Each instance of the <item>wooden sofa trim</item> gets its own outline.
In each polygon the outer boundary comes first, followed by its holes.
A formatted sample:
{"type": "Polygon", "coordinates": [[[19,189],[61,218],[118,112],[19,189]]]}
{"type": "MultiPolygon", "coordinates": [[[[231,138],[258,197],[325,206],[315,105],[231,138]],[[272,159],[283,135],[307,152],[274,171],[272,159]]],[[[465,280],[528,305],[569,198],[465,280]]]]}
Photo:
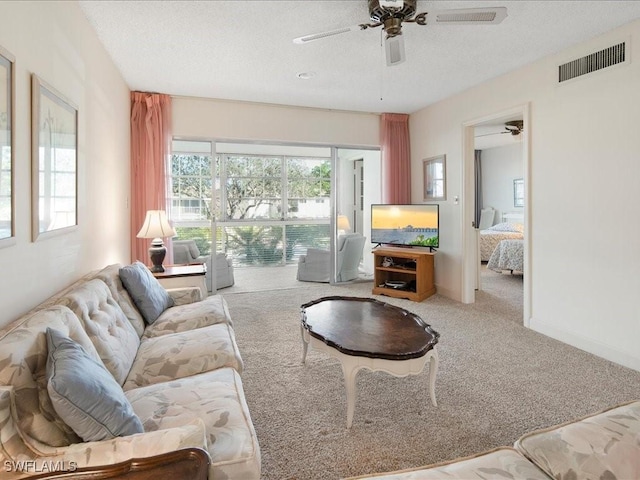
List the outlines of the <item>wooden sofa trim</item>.
{"type": "Polygon", "coordinates": [[[86,467],[80,468],[72,472],[56,472],[27,477],[31,480],[41,479],[54,480],[92,480],[115,479],[140,480],[156,480],[160,478],[168,478],[202,480],[207,480],[210,461],[209,453],[200,448],[187,448],[155,456],[138,459],[132,459],[117,464],[86,467]]]}

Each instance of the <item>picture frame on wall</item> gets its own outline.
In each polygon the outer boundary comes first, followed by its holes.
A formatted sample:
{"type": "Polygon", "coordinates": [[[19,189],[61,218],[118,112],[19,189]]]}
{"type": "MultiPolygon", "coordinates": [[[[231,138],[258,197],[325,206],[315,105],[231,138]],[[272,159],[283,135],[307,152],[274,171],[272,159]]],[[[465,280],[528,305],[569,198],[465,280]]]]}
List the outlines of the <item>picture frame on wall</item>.
{"type": "Polygon", "coordinates": [[[14,135],[14,103],[15,93],[14,68],[15,58],[6,50],[0,46],[0,247],[15,244],[15,179],[14,170],[15,166],[14,135]]]}
{"type": "Polygon", "coordinates": [[[423,197],[425,201],[441,201],[446,200],[446,155],[438,155],[440,156],[431,157],[423,160],[423,197]]]}
{"type": "Polygon", "coordinates": [[[50,236],[69,232],[77,227],[78,183],[77,167],[78,123],[78,108],[62,95],[36,75],[32,73],[32,240],[36,241],[50,236]]]}

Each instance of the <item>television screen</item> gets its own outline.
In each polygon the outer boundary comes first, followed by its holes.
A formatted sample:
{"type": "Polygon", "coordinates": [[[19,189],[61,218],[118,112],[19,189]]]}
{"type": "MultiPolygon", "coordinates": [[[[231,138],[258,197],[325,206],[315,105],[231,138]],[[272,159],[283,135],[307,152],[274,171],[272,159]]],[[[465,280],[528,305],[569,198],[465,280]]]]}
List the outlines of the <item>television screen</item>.
{"type": "Polygon", "coordinates": [[[389,205],[373,204],[371,210],[371,243],[383,244],[428,247],[439,248],[439,204],[389,205]]]}

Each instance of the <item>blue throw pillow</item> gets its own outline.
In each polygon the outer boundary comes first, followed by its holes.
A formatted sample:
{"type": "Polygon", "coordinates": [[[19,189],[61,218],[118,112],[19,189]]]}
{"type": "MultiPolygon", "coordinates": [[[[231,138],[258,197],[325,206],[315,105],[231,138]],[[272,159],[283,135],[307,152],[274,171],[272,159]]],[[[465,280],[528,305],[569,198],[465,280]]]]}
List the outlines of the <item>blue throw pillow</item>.
{"type": "Polygon", "coordinates": [[[60,332],[47,327],[46,333],[48,352],[46,368],[47,378],[47,389],[54,408],[62,420],[84,441],[99,441],[144,432],[143,427],[121,387],[103,365],[88,355],[82,346],[60,332]]]}
{"type": "Polygon", "coordinates": [[[174,305],[173,299],[153,275],[145,265],[137,261],[130,265],[120,268],[119,275],[122,282],[145,320],[147,324],[151,324],[168,308],[174,305]]]}

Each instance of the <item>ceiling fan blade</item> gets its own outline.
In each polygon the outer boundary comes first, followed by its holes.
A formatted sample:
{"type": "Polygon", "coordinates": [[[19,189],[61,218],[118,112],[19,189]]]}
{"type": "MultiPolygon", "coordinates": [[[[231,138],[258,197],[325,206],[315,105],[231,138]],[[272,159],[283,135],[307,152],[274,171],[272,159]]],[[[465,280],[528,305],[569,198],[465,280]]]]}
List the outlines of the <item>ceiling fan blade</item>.
{"type": "Polygon", "coordinates": [[[497,132],[485,134],[477,135],[475,135],[475,138],[498,135],[512,133],[509,131],[503,131],[501,132],[497,132]]]}
{"type": "Polygon", "coordinates": [[[362,30],[369,27],[370,25],[362,26],[364,25],[354,25],[352,26],[338,29],[314,34],[307,35],[293,39],[294,44],[305,44],[317,40],[358,30],[362,30]]]}
{"type": "Polygon", "coordinates": [[[424,25],[459,25],[498,24],[507,17],[507,11],[506,7],[488,7],[485,8],[452,9],[421,13],[416,15],[415,22],[424,25]]]}

